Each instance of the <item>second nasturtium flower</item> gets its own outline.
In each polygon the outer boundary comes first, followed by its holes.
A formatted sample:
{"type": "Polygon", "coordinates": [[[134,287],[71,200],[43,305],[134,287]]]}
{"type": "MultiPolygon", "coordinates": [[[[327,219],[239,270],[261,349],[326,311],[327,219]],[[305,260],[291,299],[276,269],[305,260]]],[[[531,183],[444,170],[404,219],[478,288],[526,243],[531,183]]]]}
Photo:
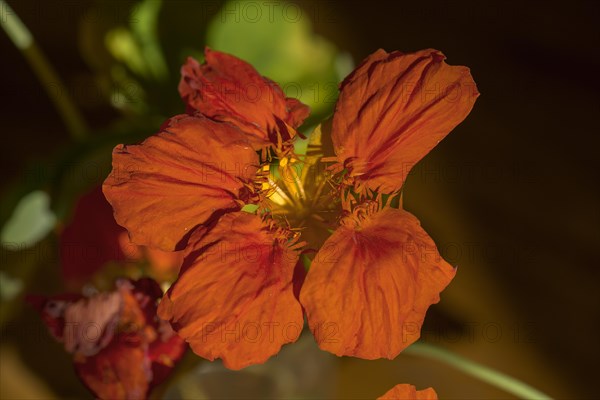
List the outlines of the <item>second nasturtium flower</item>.
{"type": "Polygon", "coordinates": [[[65,350],[73,356],[73,363],[78,376],[94,395],[101,399],[145,399],[153,388],[165,380],[184,353],[186,348],[185,342],[177,335],[165,321],[159,320],[156,316],[156,301],[162,296],[162,291],[157,283],[151,279],[145,278],[136,281],[122,279],[117,281],[115,290],[109,292],[97,293],[87,297],[79,295],[61,295],[50,297],[33,296],[28,299],[39,311],[43,320],[56,340],[64,344],[65,350]]]}
{"type": "Polygon", "coordinates": [[[117,222],[127,228],[134,243],[170,250],[184,250],[185,258],[178,277],[159,305],[158,312],[199,355],[209,359],[222,358],[227,367],[237,369],[263,362],[278,352],[282,345],[297,340],[303,325],[304,313],[320,347],[335,354],[368,358],[392,358],[418,338],[425,314],[454,276],[455,270],[441,258],[433,241],[420,226],[418,219],[391,201],[399,194],[409,170],[470,113],[478,93],[467,67],[448,66],[439,50],[425,50],[412,54],[375,52],[344,80],[330,130],[322,127],[313,134],[307,155],[296,154],[292,143],[301,136],[295,131],[309,112],[298,100],[285,98],[281,89],[244,62],[232,56],[208,50],[203,66],[190,59],[183,68],[179,91],[187,105],[188,115],[175,116],[165,123],[159,133],[136,145],[118,145],[113,152],[113,170],[102,188],[114,211],[117,222]],[[312,261],[306,278],[303,264],[312,261]],[[332,152],[325,143],[332,142],[332,152]]]}

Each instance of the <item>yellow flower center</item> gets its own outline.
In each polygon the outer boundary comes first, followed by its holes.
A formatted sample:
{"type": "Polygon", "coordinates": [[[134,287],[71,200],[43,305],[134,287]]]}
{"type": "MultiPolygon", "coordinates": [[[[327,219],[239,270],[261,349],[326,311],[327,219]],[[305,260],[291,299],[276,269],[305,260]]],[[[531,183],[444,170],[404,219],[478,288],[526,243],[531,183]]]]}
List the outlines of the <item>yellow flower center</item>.
{"type": "Polygon", "coordinates": [[[332,231],[337,225],[341,212],[341,206],[333,189],[330,185],[328,172],[323,163],[312,163],[301,160],[295,155],[283,157],[279,160],[279,165],[265,166],[270,172],[266,180],[262,183],[261,188],[266,197],[259,209],[259,213],[267,213],[291,229],[300,232],[302,240],[307,242],[309,248],[318,249],[329,236],[332,231]]]}

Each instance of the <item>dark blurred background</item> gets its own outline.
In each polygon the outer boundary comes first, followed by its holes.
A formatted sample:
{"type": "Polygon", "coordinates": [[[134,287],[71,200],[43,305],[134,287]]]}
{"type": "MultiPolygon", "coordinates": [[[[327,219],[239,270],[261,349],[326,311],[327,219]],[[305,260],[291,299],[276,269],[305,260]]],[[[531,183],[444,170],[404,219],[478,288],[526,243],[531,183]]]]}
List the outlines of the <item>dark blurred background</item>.
{"type": "MultiPolygon", "coordinates": [[[[444,51],[450,64],[469,66],[481,94],[470,116],[416,167],[405,188],[405,207],[419,217],[447,260],[459,267],[457,277],[443,294],[441,303],[433,307],[424,329],[424,339],[523,380],[557,398],[593,398],[598,373],[600,313],[600,224],[598,119],[600,115],[600,57],[599,2],[442,1],[426,2],[401,0],[394,2],[358,2],[294,1],[312,21],[314,31],[351,56],[356,64],[378,48],[408,52],[431,47],[444,51]]],[[[3,32],[0,36],[2,80],[2,132],[0,185],[3,195],[25,179],[35,180],[55,158],[73,145],[64,124],[26,60],[3,32]]],[[[113,128],[114,121],[136,115],[117,111],[96,88],[98,73],[82,50],[82,20],[99,3],[90,1],[19,1],[8,1],[36,38],[38,45],[66,84],[96,137],[113,128]]],[[[346,360],[340,364],[336,396],[342,398],[374,398],[398,382],[411,382],[421,387],[434,386],[442,398],[507,398],[511,397],[435,362],[400,356],[397,362],[346,360]]],[[[203,33],[220,6],[220,2],[167,1],[163,4],[158,25],[158,38],[175,66],[185,59],[173,49],[195,48],[199,54],[205,42],[203,33]]],[[[48,340],[48,354],[27,354],[20,342],[20,314],[31,312],[24,308],[9,317],[12,324],[2,329],[3,375],[18,368],[31,369],[32,379],[60,396],[79,396],[78,388],[69,393],[65,384],[57,383],[58,372],[40,365],[39,357],[61,357],[61,351],[48,340]]],[[[164,84],[164,97],[177,99],[177,69],[164,84]]],[[[164,116],[184,111],[176,100],[160,111],[164,116]]],[[[112,10],[127,10],[131,3],[109,1],[112,10]]],[[[57,368],[70,368],[66,358],[56,361],[57,368]]],[[[32,287],[44,287],[44,283],[33,278],[32,287]]]]}

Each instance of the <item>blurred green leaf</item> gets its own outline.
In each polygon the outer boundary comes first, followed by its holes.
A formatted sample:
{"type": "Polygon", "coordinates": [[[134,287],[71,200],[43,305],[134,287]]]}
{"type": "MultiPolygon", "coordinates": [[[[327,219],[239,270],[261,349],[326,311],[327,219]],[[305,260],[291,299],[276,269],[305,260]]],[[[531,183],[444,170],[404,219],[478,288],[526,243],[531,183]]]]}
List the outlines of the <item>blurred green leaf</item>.
{"type": "Polygon", "coordinates": [[[106,33],[105,42],[107,48],[116,60],[123,62],[133,73],[147,80],[164,81],[169,73],[157,38],[157,27],[159,14],[162,4],[161,0],[145,0],[132,9],[128,28],[120,26],[113,28],[106,33]]]}
{"type": "Polygon", "coordinates": [[[5,282],[1,283],[0,291],[4,292],[0,298],[0,330],[7,321],[18,315],[23,303],[23,294],[28,293],[42,292],[49,293],[63,288],[61,282],[59,282],[57,244],[55,235],[47,235],[45,238],[28,248],[21,243],[4,243],[0,248],[0,274],[4,275],[5,282]],[[13,291],[9,296],[3,291],[7,288],[13,291]],[[35,288],[31,286],[35,281],[39,282],[35,288]],[[21,290],[15,290],[22,285],[21,290]]]}
{"type": "Polygon", "coordinates": [[[168,70],[158,38],[158,24],[159,16],[162,5],[162,0],[144,0],[135,8],[133,13],[135,18],[130,21],[131,30],[139,45],[144,59],[146,63],[148,73],[157,81],[165,81],[168,75],[168,70]]]}
{"type": "Polygon", "coordinates": [[[143,57],[140,47],[129,30],[121,27],[110,30],[106,35],[105,40],[106,47],[115,58],[116,59],[124,63],[135,73],[142,76],[147,76],[147,65],[143,57]]]}
{"type": "Polygon", "coordinates": [[[9,219],[3,227],[0,235],[0,239],[3,245],[17,243],[25,247],[30,247],[45,237],[53,228],[56,222],[56,217],[50,209],[50,198],[46,192],[38,190],[30,193],[20,200],[9,219]]]}
{"type": "Polygon", "coordinates": [[[5,301],[9,301],[13,299],[18,295],[19,295],[23,288],[23,283],[20,279],[12,277],[5,272],[0,270],[0,300],[5,301]]]}
{"type": "Polygon", "coordinates": [[[110,104],[114,107],[126,113],[131,112],[137,115],[146,114],[150,106],[147,100],[147,93],[143,86],[139,82],[132,78],[130,73],[121,64],[116,64],[111,67],[109,75],[111,79],[104,81],[105,91],[110,94],[110,104]]]}
{"type": "Polygon", "coordinates": [[[159,18],[163,3],[159,0],[146,0],[138,2],[98,2],[92,10],[95,17],[82,20],[79,37],[81,54],[94,71],[97,85],[105,97],[107,103],[126,114],[142,115],[155,114],[169,115],[176,106],[183,108],[177,95],[176,84],[170,80],[169,68],[159,38],[158,32],[159,18]]]}

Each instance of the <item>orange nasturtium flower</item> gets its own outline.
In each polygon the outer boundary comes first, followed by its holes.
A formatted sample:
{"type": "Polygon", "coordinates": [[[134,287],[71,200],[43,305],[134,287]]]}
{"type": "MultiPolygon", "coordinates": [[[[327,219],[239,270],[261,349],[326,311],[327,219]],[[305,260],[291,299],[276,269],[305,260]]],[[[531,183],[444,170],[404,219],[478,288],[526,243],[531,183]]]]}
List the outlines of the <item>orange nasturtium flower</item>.
{"type": "Polygon", "coordinates": [[[380,400],[437,400],[438,396],[433,388],[429,388],[422,390],[417,390],[413,385],[405,384],[399,384],[387,392],[382,396],[377,399],[380,400]]]}
{"type": "Polygon", "coordinates": [[[304,323],[303,310],[320,347],[333,353],[368,358],[392,358],[417,339],[426,311],[454,276],[455,270],[441,258],[432,239],[426,234],[415,217],[394,205],[391,199],[398,195],[411,166],[424,156],[470,112],[478,93],[467,68],[446,65],[442,53],[429,49],[412,54],[375,52],[343,81],[329,136],[325,127],[313,132],[307,156],[294,153],[293,143],[299,136],[295,130],[307,115],[307,108],[296,100],[286,99],[278,86],[258,74],[250,65],[230,55],[207,50],[203,66],[190,59],[182,69],[180,92],[189,112],[172,118],[164,124],[159,133],[136,145],[118,145],[113,152],[113,170],[103,185],[104,193],[113,207],[116,221],[127,229],[133,242],[166,250],[184,250],[184,262],[177,279],[159,304],[158,315],[169,322],[197,354],[208,359],[222,358],[227,367],[235,369],[262,362],[278,352],[282,345],[297,340],[304,323]],[[313,258],[306,278],[300,256],[313,258]]]}

